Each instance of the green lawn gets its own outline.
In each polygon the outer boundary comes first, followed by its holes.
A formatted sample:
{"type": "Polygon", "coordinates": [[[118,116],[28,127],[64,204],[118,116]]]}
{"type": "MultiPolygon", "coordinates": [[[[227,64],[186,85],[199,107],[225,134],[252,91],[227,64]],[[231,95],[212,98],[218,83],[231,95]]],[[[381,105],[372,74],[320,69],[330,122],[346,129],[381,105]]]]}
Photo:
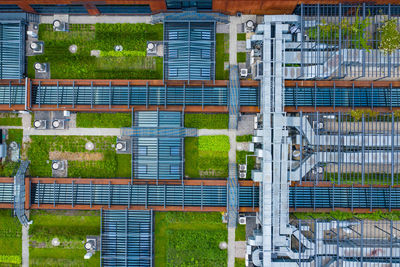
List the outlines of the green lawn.
{"type": "Polygon", "coordinates": [[[189,137],[185,138],[185,176],[192,178],[226,178],[228,175],[228,168],[229,162],[228,155],[229,147],[225,146],[227,141],[229,145],[229,138],[226,136],[222,136],[215,138],[215,136],[201,136],[201,143],[206,144],[206,143],[213,144],[217,139],[224,143],[218,148],[219,152],[212,148],[202,144],[202,149],[199,148],[199,137],[189,137]]]}
{"type": "Polygon", "coordinates": [[[21,261],[22,246],[21,237],[21,225],[17,218],[12,216],[12,210],[7,209],[2,209],[0,212],[0,264],[4,263],[11,267],[11,263],[20,263],[21,261]]]}
{"type": "Polygon", "coordinates": [[[237,41],[246,41],[246,33],[238,33],[237,36],[237,41]]]}
{"type": "Polygon", "coordinates": [[[1,113],[0,116],[0,126],[22,126],[22,118],[20,118],[19,119],[18,114],[12,113],[1,113]]]}
{"type": "MultiPolygon", "coordinates": [[[[254,155],[254,152],[242,151],[236,151],[236,158],[237,164],[245,164],[246,162],[246,155],[254,155]]],[[[255,167],[255,164],[256,160],[254,156],[248,156],[247,159],[247,173],[246,177],[247,179],[251,178],[251,169],[252,171],[255,167]]]]}
{"type": "Polygon", "coordinates": [[[88,128],[114,128],[131,127],[131,113],[77,113],[77,122],[76,120],[77,127],[88,128]]]}
{"type": "Polygon", "coordinates": [[[237,62],[240,63],[246,62],[246,53],[244,52],[237,52],[237,62]]]}
{"type": "Polygon", "coordinates": [[[216,68],[215,66],[216,72],[216,80],[228,80],[229,78],[229,70],[224,70],[224,63],[225,61],[229,62],[229,35],[227,34],[221,33],[217,33],[216,36],[216,68]]]}
{"type": "Polygon", "coordinates": [[[246,241],[246,225],[242,225],[238,224],[235,231],[235,240],[238,241],[246,241]]]}
{"type": "Polygon", "coordinates": [[[34,73],[33,64],[36,62],[50,62],[51,78],[56,79],[162,79],[162,67],[163,61],[160,57],[145,57],[147,41],[152,40],[154,41],[163,39],[163,24],[158,24],[154,25],[139,23],[135,24],[70,24],[70,32],[54,32],[51,24],[39,24],[39,39],[45,42],[44,54],[27,58],[28,77],[34,78],[34,73]],[[101,50],[101,57],[95,57],[90,55],[90,50],[101,50]],[[70,53],[68,49],[71,44],[76,44],[78,48],[75,54],[70,53]],[[114,45],[123,45],[123,52],[114,52],[114,45]]]}
{"type": "Polygon", "coordinates": [[[313,212],[302,213],[296,212],[291,214],[293,217],[304,220],[315,218],[316,219],[327,220],[331,220],[335,219],[340,220],[350,220],[356,217],[360,219],[375,220],[381,220],[385,219],[392,220],[400,220],[400,211],[396,211],[388,212],[377,211],[373,213],[361,213],[363,214],[347,212],[339,211],[333,211],[328,213],[311,213],[313,212]]]}
{"type": "Polygon", "coordinates": [[[252,140],[253,135],[244,135],[242,136],[236,136],[236,141],[239,142],[251,142],[252,140]]]}
{"type": "Polygon", "coordinates": [[[224,114],[220,113],[216,114],[196,113],[185,113],[185,121],[184,123],[186,128],[210,129],[228,129],[229,125],[229,114],[224,114]]]}
{"type": "MultiPolygon", "coordinates": [[[[370,184],[391,185],[391,173],[364,173],[364,184],[368,185],[370,184]]],[[[362,173],[341,173],[340,178],[340,184],[362,184],[362,173]]],[[[324,179],[333,183],[338,184],[339,182],[339,177],[338,173],[332,173],[324,172],[324,179]]],[[[400,183],[400,174],[394,174],[394,184],[396,185],[400,183]]]]}
{"type": "Polygon", "coordinates": [[[112,146],[116,141],[116,137],[86,136],[31,136],[31,142],[28,151],[28,157],[31,162],[29,169],[31,176],[47,177],[51,177],[51,162],[49,159],[49,151],[68,152],[76,152],[99,153],[103,154],[103,160],[86,160],[82,161],[72,160],[68,160],[68,177],[80,177],[84,178],[91,177],[109,178],[116,177],[130,177],[131,170],[130,155],[118,155],[112,146]],[[85,144],[88,140],[95,144],[95,149],[92,151],[85,150],[85,144]]]}
{"type": "Polygon", "coordinates": [[[49,210],[50,211],[35,210],[31,212],[32,224],[29,231],[30,237],[30,266],[100,266],[100,253],[98,252],[89,260],[84,260],[83,257],[86,252],[82,242],[85,241],[87,235],[100,235],[100,216],[99,212],[89,211],[65,211],[59,210],[55,211],[49,210]],[[59,238],[61,244],[57,247],[52,247],[51,240],[55,237],[59,238]]]}
{"type": "Polygon", "coordinates": [[[235,258],[235,267],[245,267],[245,259],[237,258],[235,258]]]}
{"type": "MultiPolygon", "coordinates": [[[[10,177],[14,175],[15,175],[16,172],[19,166],[20,165],[16,162],[12,162],[9,157],[7,157],[4,163],[0,163],[0,176],[6,177],[10,177]]],[[[13,141],[17,142],[21,149],[22,143],[23,130],[21,129],[8,129],[8,134],[7,145],[8,145],[13,141]]]]}
{"type": "Polygon", "coordinates": [[[155,266],[160,267],[169,266],[173,267],[178,266],[212,266],[214,267],[227,265],[227,250],[219,250],[218,246],[221,241],[227,241],[227,232],[226,225],[221,222],[221,213],[170,212],[155,212],[155,266]]]}

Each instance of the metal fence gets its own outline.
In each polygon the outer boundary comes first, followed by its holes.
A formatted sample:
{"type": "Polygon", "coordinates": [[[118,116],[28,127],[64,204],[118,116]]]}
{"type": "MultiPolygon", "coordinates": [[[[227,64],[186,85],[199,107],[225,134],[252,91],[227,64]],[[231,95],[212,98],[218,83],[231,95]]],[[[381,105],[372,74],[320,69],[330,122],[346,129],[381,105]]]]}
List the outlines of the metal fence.
{"type": "Polygon", "coordinates": [[[300,181],[311,181],[315,183],[326,181],[338,184],[372,184],[395,185],[400,183],[400,171],[399,167],[400,149],[400,116],[396,113],[384,113],[355,111],[351,113],[312,113],[304,116],[300,113],[300,118],[288,117],[289,121],[297,120],[296,135],[296,144],[304,144],[293,148],[296,152],[291,156],[291,170],[290,179],[300,181]],[[292,156],[298,152],[298,157],[292,156]]]}
{"type": "Polygon", "coordinates": [[[117,210],[103,210],[101,216],[101,266],[153,266],[153,211],[139,211],[127,210],[123,211],[117,210]]]}
{"type": "Polygon", "coordinates": [[[395,78],[400,76],[399,66],[400,62],[400,52],[396,49],[389,51],[387,41],[392,33],[384,28],[392,22],[399,27],[400,5],[377,5],[366,3],[353,4],[323,5],[320,4],[310,5],[301,4],[294,13],[301,16],[300,25],[301,32],[300,43],[294,50],[301,51],[299,63],[301,70],[300,80],[314,78],[320,79],[333,78],[347,78],[351,79],[364,78],[371,80],[386,78],[395,78]]]}

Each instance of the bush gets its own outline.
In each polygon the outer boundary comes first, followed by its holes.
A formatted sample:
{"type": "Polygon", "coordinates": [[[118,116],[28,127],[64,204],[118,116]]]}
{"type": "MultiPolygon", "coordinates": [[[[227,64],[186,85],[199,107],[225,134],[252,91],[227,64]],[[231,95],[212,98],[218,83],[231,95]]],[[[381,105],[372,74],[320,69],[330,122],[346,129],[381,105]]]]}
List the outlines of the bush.
{"type": "Polygon", "coordinates": [[[237,62],[240,63],[246,62],[246,53],[244,52],[238,52],[237,55],[237,62]]]}
{"type": "Polygon", "coordinates": [[[230,148],[229,137],[227,136],[222,135],[218,136],[200,136],[199,139],[199,151],[207,151],[224,152],[228,152],[230,148]]]}
{"type": "Polygon", "coordinates": [[[238,33],[237,36],[237,41],[246,41],[246,33],[238,33]]]}
{"type": "Polygon", "coordinates": [[[398,30],[397,29],[397,20],[398,19],[394,18],[384,22],[384,23],[379,29],[380,35],[381,33],[381,38],[379,46],[379,49],[383,51],[385,55],[391,54],[396,50],[400,49],[400,34],[398,30]]]}
{"type": "Polygon", "coordinates": [[[227,114],[215,114],[195,113],[185,113],[185,123],[184,123],[186,128],[210,129],[228,129],[229,123],[229,115],[227,114]]]}
{"type": "Polygon", "coordinates": [[[22,261],[21,256],[17,255],[0,255],[0,261],[1,263],[18,264],[18,265],[22,263],[22,261]]]}
{"type": "Polygon", "coordinates": [[[236,141],[239,142],[251,142],[252,140],[253,135],[244,135],[242,136],[236,136],[236,141]]]}
{"type": "Polygon", "coordinates": [[[131,127],[131,113],[82,113],[78,112],[77,115],[77,127],[88,128],[114,128],[131,127]]]}

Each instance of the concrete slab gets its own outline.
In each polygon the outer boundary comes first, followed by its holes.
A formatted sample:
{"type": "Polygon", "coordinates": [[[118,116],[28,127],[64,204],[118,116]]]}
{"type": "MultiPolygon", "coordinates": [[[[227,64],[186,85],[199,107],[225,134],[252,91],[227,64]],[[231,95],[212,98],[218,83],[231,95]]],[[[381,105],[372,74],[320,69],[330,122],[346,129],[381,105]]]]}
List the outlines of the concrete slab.
{"type": "Polygon", "coordinates": [[[246,241],[236,241],[235,244],[235,257],[238,258],[245,258],[246,252],[246,241]]]}
{"type": "MultiPolygon", "coordinates": [[[[108,23],[151,23],[151,16],[135,15],[137,16],[122,16],[104,15],[94,16],[86,15],[82,16],[74,15],[70,15],[68,19],[70,24],[85,24],[108,23]]],[[[43,23],[52,24],[54,19],[54,16],[40,16],[40,23],[43,23]]]]}
{"type": "Polygon", "coordinates": [[[217,23],[216,30],[217,33],[229,33],[229,24],[219,23],[217,23]]]}
{"type": "Polygon", "coordinates": [[[237,52],[247,52],[246,47],[246,41],[237,41],[237,52]]]}

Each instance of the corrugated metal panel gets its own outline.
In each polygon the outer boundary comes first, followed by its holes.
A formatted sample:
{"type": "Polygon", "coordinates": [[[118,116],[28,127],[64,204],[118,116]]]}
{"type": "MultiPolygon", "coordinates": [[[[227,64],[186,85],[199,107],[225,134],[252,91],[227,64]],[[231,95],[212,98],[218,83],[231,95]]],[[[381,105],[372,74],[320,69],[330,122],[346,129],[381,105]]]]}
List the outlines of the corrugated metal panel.
{"type": "Polygon", "coordinates": [[[149,5],[96,5],[96,8],[103,14],[150,14],[151,10],[149,5]]]}
{"type": "Polygon", "coordinates": [[[25,67],[25,25],[23,21],[17,22],[0,21],[0,44],[1,42],[0,51],[0,79],[22,79],[25,67]]]}
{"type": "Polygon", "coordinates": [[[87,10],[86,9],[83,5],[46,5],[34,4],[30,6],[38,13],[41,14],[88,14],[87,10]]]}

